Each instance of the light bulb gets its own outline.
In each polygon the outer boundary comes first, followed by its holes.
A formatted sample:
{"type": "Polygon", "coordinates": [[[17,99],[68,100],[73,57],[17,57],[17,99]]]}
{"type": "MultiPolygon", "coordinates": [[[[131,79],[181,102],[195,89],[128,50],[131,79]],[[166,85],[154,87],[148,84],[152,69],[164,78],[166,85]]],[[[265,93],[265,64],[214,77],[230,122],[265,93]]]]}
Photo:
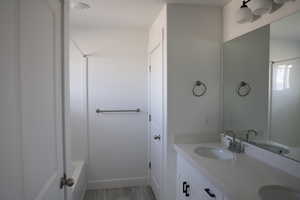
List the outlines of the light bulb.
{"type": "Polygon", "coordinates": [[[290,0],[272,0],[277,4],[283,4],[288,1],[290,0]]]}
{"type": "Polygon", "coordinates": [[[236,19],[237,23],[241,24],[244,23],[252,21],[253,17],[253,14],[251,10],[246,6],[242,7],[236,12],[236,19]]]}
{"type": "Polygon", "coordinates": [[[271,11],[273,2],[272,0],[252,0],[249,4],[249,5],[252,10],[254,15],[260,16],[271,11]]]}
{"type": "Polygon", "coordinates": [[[71,8],[79,10],[89,9],[90,7],[90,5],[86,3],[82,2],[78,1],[80,2],[71,2],[71,8]]]}

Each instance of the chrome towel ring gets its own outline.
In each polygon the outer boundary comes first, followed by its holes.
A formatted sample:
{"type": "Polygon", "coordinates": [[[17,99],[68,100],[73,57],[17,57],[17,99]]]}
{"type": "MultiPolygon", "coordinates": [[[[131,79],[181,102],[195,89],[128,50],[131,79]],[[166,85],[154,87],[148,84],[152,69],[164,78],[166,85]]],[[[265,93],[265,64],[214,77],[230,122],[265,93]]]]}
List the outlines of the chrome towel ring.
{"type": "Polygon", "coordinates": [[[250,84],[244,81],[241,81],[238,86],[236,90],[236,91],[238,95],[238,96],[243,97],[247,96],[249,95],[251,91],[251,87],[250,84]]]}
{"type": "Polygon", "coordinates": [[[207,91],[207,87],[205,83],[201,81],[197,80],[199,81],[196,81],[193,87],[192,93],[193,91],[193,96],[198,97],[200,97],[204,95],[207,91]]]}

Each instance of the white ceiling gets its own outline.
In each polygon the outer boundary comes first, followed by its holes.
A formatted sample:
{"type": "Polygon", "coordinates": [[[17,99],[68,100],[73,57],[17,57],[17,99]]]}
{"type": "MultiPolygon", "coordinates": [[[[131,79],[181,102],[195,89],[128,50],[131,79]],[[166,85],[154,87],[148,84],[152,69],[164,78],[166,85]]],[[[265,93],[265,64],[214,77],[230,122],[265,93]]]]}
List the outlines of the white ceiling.
{"type": "Polygon", "coordinates": [[[77,10],[71,9],[71,27],[74,29],[101,28],[148,28],[154,20],[161,8],[164,3],[173,3],[196,4],[216,6],[222,6],[231,0],[72,0],[75,1],[80,1],[88,3],[92,8],[85,10],[77,10]]]}

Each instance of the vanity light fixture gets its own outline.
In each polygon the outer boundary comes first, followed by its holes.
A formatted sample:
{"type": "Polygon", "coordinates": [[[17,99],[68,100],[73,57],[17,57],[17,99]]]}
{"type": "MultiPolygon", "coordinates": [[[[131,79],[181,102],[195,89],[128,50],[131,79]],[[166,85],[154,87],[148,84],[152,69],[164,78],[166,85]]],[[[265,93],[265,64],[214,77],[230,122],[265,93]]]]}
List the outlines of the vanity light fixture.
{"type": "Polygon", "coordinates": [[[90,7],[91,6],[87,3],[79,1],[75,1],[71,2],[71,7],[72,9],[81,10],[89,9],[90,7]]]}
{"type": "Polygon", "coordinates": [[[237,22],[241,24],[252,21],[253,17],[253,14],[251,10],[247,5],[250,1],[251,0],[243,0],[240,9],[236,12],[236,16],[237,22]]]}
{"type": "Polygon", "coordinates": [[[273,1],[271,0],[251,0],[251,8],[253,12],[254,15],[260,16],[265,14],[271,11],[273,3],[273,1]]]}
{"type": "Polygon", "coordinates": [[[289,0],[274,0],[274,3],[279,4],[283,4],[287,2],[287,1],[291,1],[289,0]]]}
{"type": "Polygon", "coordinates": [[[265,14],[270,12],[272,10],[274,2],[276,4],[284,5],[283,4],[289,1],[294,1],[292,0],[242,0],[242,4],[240,8],[236,13],[236,22],[240,24],[241,24],[254,21],[253,20],[254,16],[261,16],[265,14]]]}

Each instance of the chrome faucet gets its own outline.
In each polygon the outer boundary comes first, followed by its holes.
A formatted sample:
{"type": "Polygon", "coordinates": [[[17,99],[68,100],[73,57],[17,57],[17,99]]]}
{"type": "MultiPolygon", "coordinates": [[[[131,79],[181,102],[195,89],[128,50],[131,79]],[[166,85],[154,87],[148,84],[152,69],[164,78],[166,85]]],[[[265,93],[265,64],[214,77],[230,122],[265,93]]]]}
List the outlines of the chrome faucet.
{"type": "Polygon", "coordinates": [[[225,130],[224,133],[226,135],[231,136],[235,135],[235,132],[232,130],[225,130]]]}
{"type": "Polygon", "coordinates": [[[244,151],[244,145],[242,144],[242,140],[236,141],[236,133],[235,135],[234,131],[230,130],[231,131],[225,131],[225,134],[229,136],[232,136],[232,140],[231,138],[228,138],[229,141],[228,150],[235,153],[243,153],[244,151]],[[227,133],[231,133],[231,135],[230,135],[227,133]]]}
{"type": "Polygon", "coordinates": [[[254,134],[255,137],[256,135],[257,137],[258,133],[255,129],[249,129],[248,131],[247,129],[246,138],[246,142],[250,142],[249,141],[250,134],[254,134]]]}

